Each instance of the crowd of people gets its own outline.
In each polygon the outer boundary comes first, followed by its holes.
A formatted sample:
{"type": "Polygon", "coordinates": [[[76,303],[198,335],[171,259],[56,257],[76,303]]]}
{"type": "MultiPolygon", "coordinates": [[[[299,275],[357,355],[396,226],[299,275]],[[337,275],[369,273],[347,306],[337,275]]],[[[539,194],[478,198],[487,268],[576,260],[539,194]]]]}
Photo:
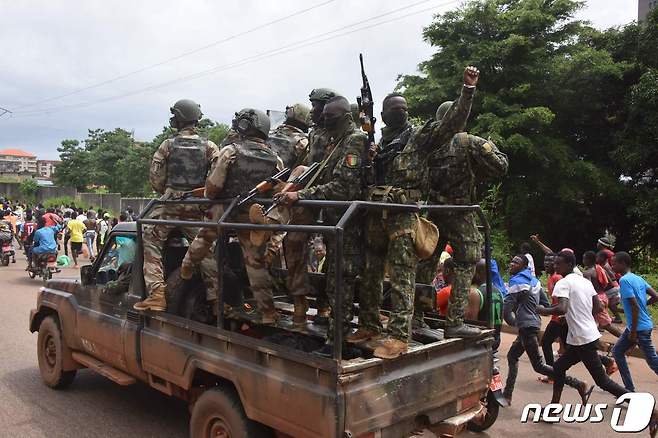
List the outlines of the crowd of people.
{"type": "Polygon", "coordinates": [[[62,265],[68,266],[71,261],[75,268],[79,267],[78,258],[83,255],[93,262],[103,246],[111,230],[117,223],[136,219],[133,209],[128,209],[117,217],[110,212],[92,207],[85,209],[69,204],[46,208],[43,204],[32,205],[0,197],[0,240],[7,240],[25,251],[28,262],[27,271],[31,267],[32,255],[53,254],[58,255],[62,250],[64,257],[59,259],[62,265]]]}

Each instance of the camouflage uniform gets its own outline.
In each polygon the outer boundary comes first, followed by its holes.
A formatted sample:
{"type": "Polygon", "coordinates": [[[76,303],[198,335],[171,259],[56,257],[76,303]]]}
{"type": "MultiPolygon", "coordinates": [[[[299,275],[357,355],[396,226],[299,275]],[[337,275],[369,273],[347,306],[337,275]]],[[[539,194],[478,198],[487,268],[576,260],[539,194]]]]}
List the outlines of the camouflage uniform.
{"type": "MultiPolygon", "coordinates": [[[[382,293],[383,267],[388,263],[390,276],[392,305],[388,328],[391,337],[407,342],[410,334],[415,290],[416,269],[418,261],[414,249],[413,236],[417,214],[411,212],[395,213],[378,211],[369,214],[366,241],[366,255],[364,279],[360,294],[360,327],[374,333],[381,333],[382,327],[379,317],[382,293]]],[[[430,153],[439,145],[443,144],[464,126],[470,110],[474,88],[464,87],[462,94],[448,112],[442,122],[430,121],[414,132],[403,150],[393,158],[387,172],[383,173],[385,186],[377,186],[371,189],[371,199],[375,201],[410,204],[420,202],[424,196],[422,190],[426,177],[426,160],[430,153]]]]}
{"type": "MultiPolygon", "coordinates": [[[[239,136],[237,140],[221,149],[217,162],[206,181],[204,194],[210,199],[229,199],[241,194],[283,168],[282,163],[261,138],[254,137],[239,136]]],[[[259,310],[273,308],[271,277],[266,265],[266,242],[259,245],[253,244],[250,238],[250,231],[238,231],[238,237],[243,253],[250,286],[259,310]]],[[[204,228],[198,234],[188,249],[182,264],[199,265],[203,259],[211,254],[211,247],[218,237],[216,228],[204,228]]],[[[243,209],[238,211],[235,220],[239,222],[249,222],[248,211],[243,209]]],[[[217,221],[225,209],[220,205],[212,207],[213,220],[217,221]]]]}
{"type": "MultiPolygon", "coordinates": [[[[151,164],[150,173],[150,182],[155,192],[162,194],[161,200],[173,199],[179,197],[184,193],[202,185],[208,172],[216,162],[219,152],[218,148],[212,141],[201,139],[194,128],[184,128],[172,139],[165,140],[154,154],[151,164]],[[195,142],[200,142],[201,150],[198,157],[181,155],[180,159],[172,155],[178,141],[183,141],[183,150],[195,142]],[[196,178],[186,184],[185,179],[197,172],[196,178]]],[[[168,225],[156,225],[151,227],[146,227],[143,234],[144,262],[143,272],[147,291],[151,296],[155,291],[164,293],[165,285],[163,262],[163,248],[171,232],[176,227],[168,225]]],[[[189,205],[166,205],[155,209],[153,214],[161,219],[177,220],[200,221],[204,219],[204,212],[199,206],[189,205]]],[[[215,299],[218,290],[217,276],[209,275],[206,271],[206,275],[202,275],[207,291],[208,299],[215,299]]],[[[199,229],[190,227],[183,227],[181,231],[191,242],[199,229]]]]}
{"type": "MultiPolygon", "coordinates": [[[[362,132],[355,130],[354,124],[350,122],[343,133],[328,144],[327,149],[331,155],[319,178],[315,181],[315,185],[301,190],[297,192],[300,200],[330,200],[347,201],[363,199],[362,160],[367,138],[362,132]]],[[[343,244],[343,328],[346,334],[350,327],[351,309],[353,303],[356,278],[360,274],[361,266],[362,230],[358,223],[358,218],[354,218],[351,224],[345,229],[343,244]]],[[[334,236],[326,235],[325,240],[327,248],[326,262],[328,267],[326,276],[327,282],[326,290],[330,305],[334,309],[336,287],[335,280],[336,242],[334,236]]],[[[336,224],[341,215],[332,209],[327,209],[324,213],[324,221],[331,224],[336,224]]],[[[329,321],[329,334],[333,331],[333,315],[329,321]]],[[[328,339],[328,344],[333,340],[328,339]]]]}
{"type": "MultiPolygon", "coordinates": [[[[508,162],[506,155],[498,150],[491,141],[462,132],[456,135],[431,154],[428,160],[429,202],[435,204],[472,205],[476,203],[476,184],[486,179],[499,179],[507,172],[508,162]]],[[[463,323],[465,305],[475,266],[481,256],[482,238],[476,226],[477,222],[475,213],[437,213],[431,216],[432,221],[441,229],[441,241],[432,257],[421,263],[418,274],[420,280],[429,284],[434,277],[437,263],[445,243],[449,241],[454,251],[453,258],[455,262],[455,277],[452,287],[447,317],[447,326],[457,326],[463,323]]]]}
{"type": "Polygon", "coordinates": [[[309,145],[308,135],[302,130],[294,126],[283,123],[275,129],[271,131],[267,142],[272,150],[282,159],[284,166],[291,169],[297,166],[305,157],[309,145]]]}
{"type": "Polygon", "coordinates": [[[394,159],[404,148],[408,142],[413,132],[414,128],[412,124],[408,122],[405,126],[397,129],[393,129],[386,127],[382,129],[382,137],[378,146],[378,151],[374,161],[376,180],[376,185],[385,185],[391,174],[391,168],[394,159]]]}

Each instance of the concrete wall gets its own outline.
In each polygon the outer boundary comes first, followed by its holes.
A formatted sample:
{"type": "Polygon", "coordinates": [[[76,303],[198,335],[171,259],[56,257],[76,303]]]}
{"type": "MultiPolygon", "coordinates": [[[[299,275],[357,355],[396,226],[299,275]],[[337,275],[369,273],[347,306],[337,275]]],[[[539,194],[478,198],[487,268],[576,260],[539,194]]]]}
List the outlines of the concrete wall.
{"type": "Polygon", "coordinates": [[[150,202],[152,198],[121,198],[121,211],[125,211],[128,207],[128,206],[132,207],[135,214],[141,213],[149,202],[150,202]]]}
{"type": "Polygon", "coordinates": [[[121,210],[121,195],[118,193],[106,193],[102,194],[94,193],[78,193],[76,197],[83,202],[98,209],[110,210],[118,214],[121,210]]]}
{"type": "MultiPolygon", "coordinates": [[[[71,197],[75,197],[77,192],[76,192],[75,188],[70,188],[50,186],[48,187],[39,187],[37,195],[37,201],[42,202],[50,198],[66,196],[71,197]]],[[[20,191],[20,183],[0,183],[0,195],[8,197],[12,199],[20,199],[23,197],[20,191]]]]}

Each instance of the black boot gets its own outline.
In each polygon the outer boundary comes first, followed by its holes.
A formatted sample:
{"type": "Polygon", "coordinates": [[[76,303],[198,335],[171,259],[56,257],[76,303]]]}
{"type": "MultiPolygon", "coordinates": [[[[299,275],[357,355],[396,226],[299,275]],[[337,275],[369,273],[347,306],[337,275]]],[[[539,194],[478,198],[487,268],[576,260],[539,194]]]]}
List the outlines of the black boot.
{"type": "Polygon", "coordinates": [[[484,332],[478,328],[472,326],[468,326],[464,324],[459,325],[447,327],[444,332],[444,338],[467,338],[469,339],[478,338],[484,335],[484,332]]]}

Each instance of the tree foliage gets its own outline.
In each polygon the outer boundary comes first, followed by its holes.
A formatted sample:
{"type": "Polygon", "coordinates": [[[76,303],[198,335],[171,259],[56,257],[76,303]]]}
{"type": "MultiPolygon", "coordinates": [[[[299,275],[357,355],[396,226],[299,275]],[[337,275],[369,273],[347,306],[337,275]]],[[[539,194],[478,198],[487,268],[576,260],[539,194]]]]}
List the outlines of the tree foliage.
{"type": "Polygon", "coordinates": [[[37,181],[33,178],[29,178],[23,180],[20,184],[19,189],[23,197],[27,200],[33,202],[35,201],[37,196],[39,187],[37,181]]]}
{"type": "Polygon", "coordinates": [[[656,221],[640,212],[658,213],[658,201],[647,193],[656,189],[656,159],[658,155],[658,87],[655,51],[657,46],[658,10],[643,25],[631,24],[623,28],[599,31],[572,17],[583,3],[571,0],[480,0],[469,2],[459,9],[438,16],[424,31],[424,39],[436,48],[436,54],[419,66],[421,75],[402,76],[397,86],[407,98],[413,116],[431,118],[440,102],[456,98],[464,65],[476,65],[482,72],[468,128],[474,134],[491,138],[510,158],[510,171],[500,187],[500,227],[516,242],[527,240],[530,233],[540,233],[546,241],[558,247],[570,245],[579,251],[592,248],[596,236],[610,230],[618,237],[618,247],[629,248],[637,244],[658,244],[656,221]]]}
{"type": "MultiPolygon", "coordinates": [[[[152,141],[147,143],[135,141],[133,133],[120,128],[110,131],[99,129],[89,130],[83,146],[76,140],[64,140],[58,150],[62,162],[56,169],[54,177],[56,184],[68,187],[75,187],[78,191],[83,191],[93,186],[106,188],[110,192],[116,192],[128,196],[144,196],[152,193],[148,178],[151,159],[158,146],[166,139],[173,137],[176,131],[166,126],[152,141]]],[[[199,123],[198,131],[201,136],[209,139],[218,144],[222,141],[228,132],[229,126],[203,118],[199,123]]]]}

